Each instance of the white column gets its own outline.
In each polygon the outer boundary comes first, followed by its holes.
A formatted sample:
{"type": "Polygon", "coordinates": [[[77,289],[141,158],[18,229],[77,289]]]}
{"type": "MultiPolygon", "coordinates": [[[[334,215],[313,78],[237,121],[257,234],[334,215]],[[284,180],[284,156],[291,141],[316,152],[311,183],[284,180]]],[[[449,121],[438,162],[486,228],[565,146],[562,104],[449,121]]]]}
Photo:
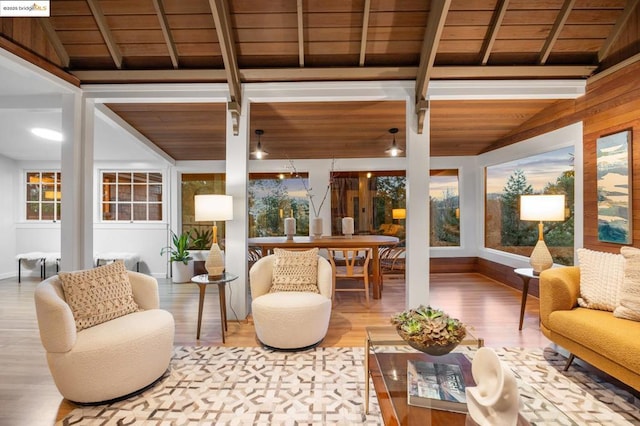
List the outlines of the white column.
{"type": "Polygon", "coordinates": [[[429,304],[429,176],[430,134],[429,111],[427,111],[422,135],[417,133],[417,117],[412,97],[407,102],[406,178],[406,227],[406,293],[405,302],[407,308],[414,308],[421,304],[429,304]]]}
{"type": "Polygon", "coordinates": [[[61,209],[61,270],[73,270],[90,268],[93,264],[93,180],[94,112],[93,102],[87,101],[82,95],[78,94],[64,94],[62,100],[62,132],[64,136],[61,151],[62,196],[61,209]]]}
{"type": "Polygon", "coordinates": [[[246,318],[249,312],[247,303],[248,285],[247,256],[248,250],[247,240],[248,236],[248,205],[247,198],[248,176],[249,140],[249,102],[243,97],[242,113],[240,117],[238,136],[234,136],[231,113],[227,111],[226,150],[226,194],[233,196],[233,220],[226,222],[225,253],[225,262],[226,270],[240,277],[227,285],[227,303],[233,310],[227,310],[227,316],[229,320],[235,320],[235,314],[240,319],[246,318]]]}

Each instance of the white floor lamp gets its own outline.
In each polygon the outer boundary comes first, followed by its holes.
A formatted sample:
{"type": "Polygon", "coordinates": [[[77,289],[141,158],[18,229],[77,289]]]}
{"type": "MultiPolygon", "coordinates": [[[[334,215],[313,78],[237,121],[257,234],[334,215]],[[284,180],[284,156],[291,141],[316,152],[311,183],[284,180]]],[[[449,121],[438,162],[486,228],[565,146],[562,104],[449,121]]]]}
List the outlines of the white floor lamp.
{"type": "Polygon", "coordinates": [[[542,271],[550,268],[553,264],[553,259],[544,241],[543,228],[543,221],[565,221],[565,195],[522,195],[520,199],[520,219],[524,221],[539,221],[538,228],[539,235],[538,240],[530,257],[530,263],[533,269],[534,275],[539,275],[542,271]]]}
{"type": "Polygon", "coordinates": [[[205,263],[205,267],[209,276],[217,277],[223,275],[225,268],[224,259],[217,242],[217,228],[216,221],[224,221],[233,219],[233,201],[232,196],[228,195],[206,194],[208,195],[195,195],[195,221],[214,221],[213,230],[212,245],[205,263]]]}

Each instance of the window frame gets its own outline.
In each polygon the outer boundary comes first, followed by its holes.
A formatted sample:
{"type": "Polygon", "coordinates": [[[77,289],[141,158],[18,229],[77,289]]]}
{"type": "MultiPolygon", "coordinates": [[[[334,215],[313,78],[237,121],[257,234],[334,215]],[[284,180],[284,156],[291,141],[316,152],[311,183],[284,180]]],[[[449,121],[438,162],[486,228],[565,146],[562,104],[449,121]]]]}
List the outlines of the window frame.
{"type": "Polygon", "coordinates": [[[155,169],[130,169],[107,168],[98,170],[98,207],[97,211],[99,223],[108,224],[139,223],[137,224],[150,223],[164,223],[166,215],[166,177],[163,171],[155,169]],[[118,186],[127,184],[132,186],[129,192],[129,199],[119,200],[118,186]],[[114,185],[116,192],[116,200],[105,199],[105,185],[114,185]],[[105,219],[104,205],[113,205],[115,210],[116,215],[116,219],[105,219]],[[146,205],[146,219],[135,219],[136,210],[134,206],[146,205]],[[124,206],[129,204],[129,219],[119,219],[119,206],[124,206]],[[149,219],[150,209],[152,205],[158,207],[160,215],[160,219],[149,219]],[[140,193],[134,189],[143,185],[146,186],[145,195],[146,199],[142,201],[135,199],[140,193]],[[160,202],[151,200],[150,186],[159,186],[160,190],[154,194],[160,197],[160,202]],[[105,174],[115,174],[115,181],[105,183],[105,174]],[[129,182],[119,182],[120,173],[124,175],[129,174],[130,178],[129,182]],[[146,178],[144,182],[135,182],[136,178],[135,174],[145,174],[146,178]],[[159,175],[160,181],[150,181],[150,174],[155,174],[159,175]]]}
{"type": "Polygon", "coordinates": [[[22,183],[21,187],[23,198],[23,209],[22,220],[27,223],[57,223],[61,221],[61,215],[62,181],[60,169],[24,169],[22,176],[22,183]],[[44,183],[42,181],[44,174],[54,174],[54,180],[52,184],[54,188],[54,200],[51,202],[44,201],[44,195],[47,191],[43,190],[44,183]],[[39,184],[39,197],[38,201],[30,201],[28,195],[29,185],[39,184]],[[53,219],[42,219],[43,204],[54,204],[53,215],[53,219]],[[38,219],[30,219],[28,216],[29,204],[38,204],[38,219]],[[39,182],[29,183],[29,174],[39,173],[39,182]]]}

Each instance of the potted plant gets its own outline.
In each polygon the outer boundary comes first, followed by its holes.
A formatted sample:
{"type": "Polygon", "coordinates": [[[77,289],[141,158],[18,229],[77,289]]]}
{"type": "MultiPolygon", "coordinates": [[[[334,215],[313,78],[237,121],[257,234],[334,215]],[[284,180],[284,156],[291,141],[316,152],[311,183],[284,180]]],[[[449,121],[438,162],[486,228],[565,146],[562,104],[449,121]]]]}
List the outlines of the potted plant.
{"type": "Polygon", "coordinates": [[[423,352],[433,355],[443,355],[450,352],[463,340],[466,335],[466,326],[459,320],[451,317],[441,310],[427,306],[420,305],[418,308],[407,310],[392,316],[391,323],[394,324],[399,335],[412,347],[423,352]]]}
{"type": "Polygon", "coordinates": [[[193,275],[193,265],[191,261],[192,259],[188,250],[190,242],[190,233],[183,233],[179,235],[172,232],[172,246],[169,246],[162,248],[160,254],[163,255],[168,252],[170,254],[170,258],[172,270],[172,281],[175,283],[189,282],[193,275]]]}

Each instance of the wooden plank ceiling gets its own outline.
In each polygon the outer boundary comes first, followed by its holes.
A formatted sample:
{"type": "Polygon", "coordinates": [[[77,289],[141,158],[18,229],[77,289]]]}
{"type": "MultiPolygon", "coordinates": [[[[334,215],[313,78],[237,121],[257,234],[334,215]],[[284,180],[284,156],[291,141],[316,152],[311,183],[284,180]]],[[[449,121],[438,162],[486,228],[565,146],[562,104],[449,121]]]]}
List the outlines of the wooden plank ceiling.
{"type": "MultiPolygon", "coordinates": [[[[50,18],[1,18],[0,23],[0,46],[78,84],[100,83],[227,82],[231,94],[229,104],[113,105],[109,107],[176,160],[201,159],[224,159],[226,108],[236,117],[241,103],[241,86],[244,82],[349,80],[416,80],[415,102],[422,107],[430,81],[441,79],[549,78],[585,78],[639,53],[640,15],[638,0],[243,0],[141,0],[128,2],[111,0],[57,0],[51,3],[50,18]]],[[[295,104],[254,104],[251,108],[251,149],[257,141],[254,130],[263,129],[262,143],[272,158],[324,158],[338,152],[353,158],[381,157],[392,138],[387,129],[398,126],[397,143],[404,145],[404,104],[397,102],[327,102],[295,104]]],[[[499,145],[499,140],[555,101],[524,101],[435,101],[430,104],[432,155],[474,155],[499,145]]]]}

